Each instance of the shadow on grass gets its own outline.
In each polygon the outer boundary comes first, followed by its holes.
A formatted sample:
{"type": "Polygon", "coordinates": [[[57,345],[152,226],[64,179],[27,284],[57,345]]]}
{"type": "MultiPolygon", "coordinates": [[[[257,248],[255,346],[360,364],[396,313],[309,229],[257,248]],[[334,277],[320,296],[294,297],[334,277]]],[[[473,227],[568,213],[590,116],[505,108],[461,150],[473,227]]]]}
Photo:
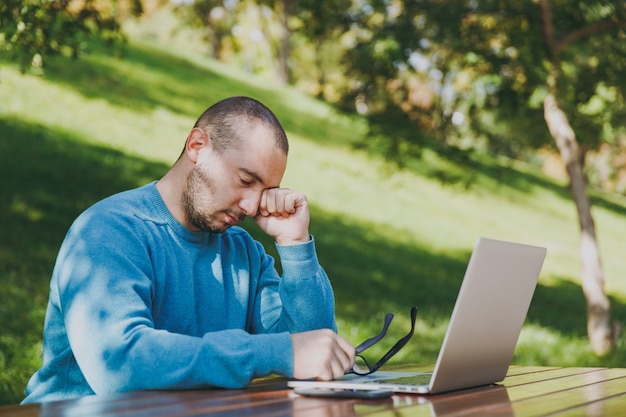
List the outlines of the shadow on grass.
{"type": "MultiPolygon", "coordinates": [[[[470,253],[459,253],[452,256],[443,256],[415,246],[400,245],[372,231],[375,227],[330,215],[312,206],[311,233],[315,236],[318,256],[330,278],[335,292],[337,313],[344,320],[358,322],[374,314],[393,312],[407,317],[411,306],[416,305],[420,308],[419,317],[424,320],[445,318],[450,316],[470,253]]],[[[257,231],[250,220],[246,220],[245,227],[275,255],[272,241],[257,231]]]]}
{"type": "MultiPolygon", "coordinates": [[[[450,317],[471,253],[466,251],[444,254],[432,252],[426,247],[399,244],[374,232],[374,227],[333,216],[313,208],[311,230],[316,237],[316,246],[320,260],[332,281],[336,296],[338,316],[348,321],[359,322],[375,315],[378,319],[383,313],[392,312],[407,316],[410,306],[417,305],[420,309],[419,318],[430,324],[435,324],[450,317]]],[[[567,337],[586,337],[586,305],[581,286],[565,278],[557,279],[557,285],[542,285],[540,277],[527,317],[527,321],[555,331],[567,337]]],[[[617,299],[611,298],[612,317],[622,322],[626,316],[626,305],[617,299]]],[[[273,254],[272,242],[264,236],[255,234],[273,254]]],[[[255,235],[254,228],[249,227],[250,232],[255,235]]],[[[486,293],[485,297],[496,296],[486,293]]]]}
{"type": "Polygon", "coordinates": [[[558,279],[556,285],[550,286],[539,285],[536,290],[526,320],[540,325],[557,330],[562,333],[571,336],[585,337],[586,333],[586,302],[580,285],[576,284],[571,281],[564,279],[558,279]]]}
{"type": "MultiPolygon", "coordinates": [[[[565,335],[575,337],[586,337],[586,301],[581,286],[565,278],[558,278],[556,285],[548,286],[538,285],[526,320],[546,327],[551,328],[565,335]]],[[[614,321],[620,322],[622,326],[626,324],[626,304],[614,297],[608,297],[611,304],[611,316],[614,321]]]]}

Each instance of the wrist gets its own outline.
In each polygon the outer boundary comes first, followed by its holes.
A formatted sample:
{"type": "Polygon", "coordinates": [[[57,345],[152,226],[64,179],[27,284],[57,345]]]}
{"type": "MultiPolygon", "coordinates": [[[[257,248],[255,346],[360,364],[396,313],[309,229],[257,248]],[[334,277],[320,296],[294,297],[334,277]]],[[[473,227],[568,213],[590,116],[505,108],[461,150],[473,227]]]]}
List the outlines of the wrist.
{"type": "Polygon", "coordinates": [[[278,237],[276,238],[276,242],[278,245],[285,246],[302,244],[307,243],[311,241],[311,235],[307,233],[307,235],[302,237],[289,237],[291,238],[278,237]]]}

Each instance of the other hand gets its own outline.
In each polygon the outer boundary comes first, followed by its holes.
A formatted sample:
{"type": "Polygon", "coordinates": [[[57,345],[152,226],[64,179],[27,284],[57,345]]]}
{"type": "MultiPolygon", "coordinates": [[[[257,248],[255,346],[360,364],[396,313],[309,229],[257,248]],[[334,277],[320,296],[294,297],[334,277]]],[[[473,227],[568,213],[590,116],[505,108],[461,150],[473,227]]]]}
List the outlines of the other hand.
{"type": "Polygon", "coordinates": [[[331,330],[327,329],[322,329],[305,332],[291,334],[294,359],[294,378],[299,379],[307,379],[314,378],[322,380],[331,380],[342,376],[354,365],[355,351],[353,346],[343,338],[331,330]]]}

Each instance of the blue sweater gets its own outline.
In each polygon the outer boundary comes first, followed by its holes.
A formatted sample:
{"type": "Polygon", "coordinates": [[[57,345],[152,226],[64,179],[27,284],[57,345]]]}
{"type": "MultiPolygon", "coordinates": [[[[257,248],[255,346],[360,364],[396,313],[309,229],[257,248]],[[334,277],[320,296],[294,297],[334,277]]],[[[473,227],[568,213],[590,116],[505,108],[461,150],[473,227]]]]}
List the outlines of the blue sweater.
{"type": "Polygon", "coordinates": [[[244,229],[232,227],[223,233],[190,232],[175,220],[164,204],[153,182],[140,188],[115,195],[95,204],[76,219],[62,244],[52,276],[45,323],[43,365],[32,377],[27,386],[25,403],[48,401],[87,395],[144,389],[177,389],[207,387],[237,388],[246,386],[254,378],[274,373],[293,376],[293,352],[289,333],[324,328],[336,330],[333,293],[326,274],[318,263],[313,240],[304,244],[277,247],[283,271],[282,278],[277,274],[272,257],[244,229]]]}

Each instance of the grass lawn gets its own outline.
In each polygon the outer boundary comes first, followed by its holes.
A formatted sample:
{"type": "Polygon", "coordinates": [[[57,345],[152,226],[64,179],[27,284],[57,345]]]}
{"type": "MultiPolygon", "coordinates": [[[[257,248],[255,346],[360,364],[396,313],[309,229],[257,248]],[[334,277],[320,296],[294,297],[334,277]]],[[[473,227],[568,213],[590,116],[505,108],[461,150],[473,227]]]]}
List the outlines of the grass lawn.
{"type": "MultiPolygon", "coordinates": [[[[46,76],[23,75],[5,62],[0,69],[0,204],[0,314],[3,324],[0,334],[0,403],[20,402],[27,379],[41,363],[41,335],[50,275],[59,245],[69,225],[80,212],[99,199],[160,177],[178,156],[195,118],[210,104],[229,95],[250,95],[270,106],[282,121],[291,139],[290,161],[283,185],[307,192],[312,210],[311,231],[316,237],[319,256],[332,280],[337,300],[339,332],[355,344],[379,331],[385,312],[394,312],[397,316],[389,331],[389,344],[407,332],[411,305],[420,306],[415,338],[393,361],[433,364],[473,245],[479,235],[547,246],[548,254],[539,283],[513,362],[525,365],[625,366],[626,356],[622,350],[600,359],[590,351],[585,334],[585,301],[580,287],[579,234],[575,208],[564,185],[542,175],[534,166],[494,158],[475,162],[473,186],[444,185],[424,173],[459,168],[447,165],[435,154],[427,151],[417,170],[390,170],[383,161],[351,149],[350,142],[364,133],[363,124],[335,113],[332,108],[290,88],[279,87],[264,79],[237,72],[196,54],[191,56],[177,55],[170,50],[134,40],[119,58],[97,53],[76,61],[59,58],[49,61],[46,76]]],[[[614,320],[626,321],[626,284],[623,258],[626,229],[626,200],[620,196],[593,195],[595,216],[614,320]]],[[[249,230],[271,248],[272,244],[248,221],[249,230]]],[[[381,355],[389,346],[382,346],[371,355],[381,355]]]]}

